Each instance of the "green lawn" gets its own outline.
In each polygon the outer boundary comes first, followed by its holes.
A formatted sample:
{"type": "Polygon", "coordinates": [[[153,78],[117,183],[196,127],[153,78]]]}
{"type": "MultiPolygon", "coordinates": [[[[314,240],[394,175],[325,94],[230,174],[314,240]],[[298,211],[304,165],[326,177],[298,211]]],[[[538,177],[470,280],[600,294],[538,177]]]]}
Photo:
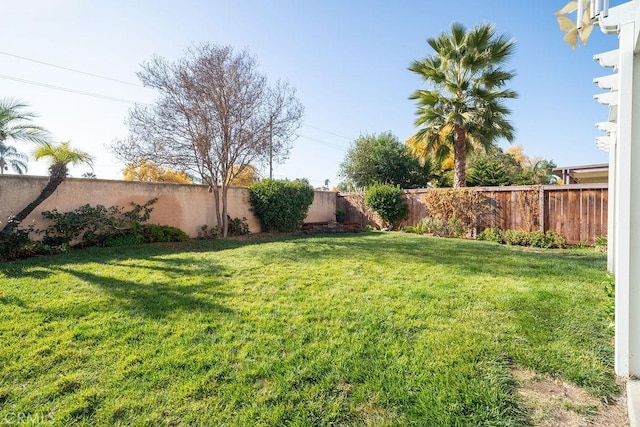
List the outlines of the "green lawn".
{"type": "Polygon", "coordinates": [[[366,233],[358,235],[286,238],[273,241],[194,241],[178,244],[94,249],[0,265],[0,420],[53,420],[56,425],[355,425],[474,425],[527,425],[528,418],[515,391],[511,371],[516,365],[566,379],[603,398],[617,394],[612,368],[612,347],[604,307],[605,257],[592,251],[528,250],[483,242],[442,239],[399,233],[366,233]]]}

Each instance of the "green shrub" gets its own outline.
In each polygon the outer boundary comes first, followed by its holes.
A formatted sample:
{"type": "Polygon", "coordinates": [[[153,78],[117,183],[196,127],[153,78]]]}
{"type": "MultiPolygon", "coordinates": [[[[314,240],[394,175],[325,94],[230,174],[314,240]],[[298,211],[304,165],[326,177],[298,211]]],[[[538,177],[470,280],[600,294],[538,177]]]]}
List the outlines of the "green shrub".
{"type": "Polygon", "coordinates": [[[519,229],[509,229],[504,231],[503,235],[505,243],[511,245],[528,246],[530,245],[529,234],[527,231],[519,229]]]}
{"type": "Polygon", "coordinates": [[[565,237],[558,233],[554,231],[550,230],[546,231],[545,235],[552,243],[551,248],[565,248],[567,245],[567,241],[565,237]]]}
{"type": "Polygon", "coordinates": [[[137,245],[143,243],[143,239],[139,234],[135,234],[132,232],[127,232],[129,233],[118,235],[114,235],[107,238],[103,243],[104,246],[109,247],[113,247],[128,246],[137,245]]]}
{"type": "Polygon", "coordinates": [[[449,237],[462,237],[465,231],[465,227],[462,221],[456,216],[452,214],[447,220],[447,228],[449,232],[449,237]]]}
{"type": "Polygon", "coordinates": [[[178,228],[172,226],[152,224],[145,224],[141,225],[134,222],[132,228],[118,234],[113,234],[106,238],[102,245],[109,247],[128,246],[145,243],[166,242],[176,242],[185,241],[190,239],[188,235],[178,228]]]}
{"type": "Polygon", "coordinates": [[[421,221],[414,227],[414,232],[421,235],[426,233],[426,228],[425,224],[421,221]]]}
{"type": "Polygon", "coordinates": [[[233,236],[239,236],[249,234],[249,226],[247,222],[247,217],[239,218],[228,219],[228,235],[233,236]]]}
{"type": "Polygon", "coordinates": [[[310,206],[314,198],[314,190],[308,183],[301,181],[285,181],[266,179],[252,184],[250,188],[250,198],[251,208],[260,221],[263,231],[270,231],[289,232],[299,230],[303,224],[310,206]]]}
{"type": "Polygon", "coordinates": [[[529,233],[529,245],[533,247],[546,248],[553,248],[553,239],[551,236],[547,236],[542,230],[536,230],[529,233]]]}
{"type": "Polygon", "coordinates": [[[601,235],[603,236],[599,236],[595,237],[595,241],[594,242],[596,250],[600,251],[601,252],[607,252],[608,248],[608,239],[607,235],[601,235]]]}
{"type": "Polygon", "coordinates": [[[492,241],[505,244],[536,247],[543,248],[564,248],[567,243],[565,238],[558,233],[550,230],[545,232],[538,230],[529,232],[519,229],[518,230],[510,229],[504,231],[496,228],[487,228],[477,236],[478,240],[492,241]]]}
{"type": "Polygon", "coordinates": [[[209,227],[206,223],[200,227],[200,229],[197,234],[197,238],[200,239],[215,239],[219,237],[221,233],[221,229],[217,226],[218,225],[209,227]]]}
{"type": "Polygon", "coordinates": [[[477,236],[477,239],[480,240],[495,242],[500,244],[504,243],[504,239],[502,230],[495,228],[487,228],[477,236]]]}
{"type": "Polygon", "coordinates": [[[422,230],[422,233],[426,233],[440,237],[460,237],[464,234],[465,228],[460,219],[453,215],[445,221],[441,216],[425,217],[420,221],[419,226],[422,230]]]}
{"type": "Polygon", "coordinates": [[[410,233],[417,234],[415,226],[405,226],[403,229],[404,232],[406,233],[410,233]]]}
{"type": "Polygon", "coordinates": [[[25,249],[32,241],[29,237],[29,231],[22,229],[14,229],[11,234],[0,233],[0,261],[9,261],[21,258],[25,249]]]}
{"type": "Polygon", "coordinates": [[[608,276],[606,281],[603,284],[605,292],[607,298],[605,302],[605,311],[609,324],[609,328],[613,330],[615,323],[615,282],[613,276],[608,276]]]}
{"type": "Polygon", "coordinates": [[[26,229],[16,228],[9,234],[0,233],[0,261],[10,261],[40,255],[44,255],[63,252],[68,249],[68,245],[62,245],[53,247],[46,244],[41,241],[37,241],[33,240],[29,237],[30,233],[36,231],[32,225],[26,229]]]}
{"type": "Polygon", "coordinates": [[[566,239],[558,233],[550,230],[544,232],[540,230],[536,230],[529,233],[529,245],[533,247],[548,248],[562,248],[566,246],[566,239]]]}
{"type": "Polygon", "coordinates": [[[426,233],[436,236],[443,237],[448,237],[449,235],[446,225],[446,223],[442,218],[438,216],[432,217],[426,217],[421,220],[421,224],[422,224],[424,228],[426,233]]]}
{"type": "Polygon", "coordinates": [[[80,240],[84,245],[89,246],[101,243],[117,230],[121,230],[126,227],[127,221],[122,217],[120,208],[113,206],[107,208],[101,204],[94,207],[87,204],[69,212],[60,212],[56,209],[49,211],[43,211],[41,216],[53,222],[44,230],[43,243],[55,246],[69,243],[76,240],[80,240]]]}
{"type": "Polygon", "coordinates": [[[420,221],[419,223],[414,226],[405,226],[402,230],[406,233],[410,233],[422,235],[423,233],[424,235],[427,230],[427,228],[423,221],[420,221]]]}
{"type": "Polygon", "coordinates": [[[387,184],[380,184],[369,187],[366,192],[364,200],[366,206],[373,210],[380,216],[387,226],[392,227],[396,226],[398,222],[405,218],[408,213],[408,208],[406,203],[403,198],[403,193],[401,189],[387,184]]]}
{"type": "Polygon", "coordinates": [[[143,243],[166,242],[177,242],[190,240],[189,236],[183,231],[176,227],[165,225],[149,224],[145,224],[140,227],[140,230],[134,233],[140,237],[143,243]]]}
{"type": "Polygon", "coordinates": [[[91,206],[87,204],[69,212],[60,212],[55,209],[51,211],[43,211],[42,216],[53,223],[44,230],[43,243],[53,246],[68,244],[79,239],[81,246],[88,246],[103,245],[108,240],[127,234],[126,230],[133,228],[135,224],[139,224],[148,220],[153,209],[149,207],[156,202],[158,198],[153,198],[143,205],[132,203],[133,208],[127,212],[116,206],[106,207],[102,205],[91,206]]]}

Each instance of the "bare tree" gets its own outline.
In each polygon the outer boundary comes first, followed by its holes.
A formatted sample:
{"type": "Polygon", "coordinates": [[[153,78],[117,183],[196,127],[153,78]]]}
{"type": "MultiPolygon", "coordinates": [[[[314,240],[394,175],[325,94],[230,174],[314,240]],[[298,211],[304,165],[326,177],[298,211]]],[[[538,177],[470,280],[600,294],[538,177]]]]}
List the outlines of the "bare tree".
{"type": "Polygon", "coordinates": [[[172,63],[157,55],[144,65],[138,75],[144,85],[158,90],[159,97],[152,106],[137,105],[130,111],[126,122],[130,133],[126,139],[114,141],[112,149],[118,158],[127,162],[151,161],[157,164],[199,176],[203,183],[210,185],[215,200],[217,224],[221,226],[225,237],[227,232],[227,190],[234,177],[243,171],[243,165],[261,165],[272,160],[280,161],[286,158],[291,147],[291,140],[301,123],[303,108],[295,95],[295,91],[287,82],[279,81],[270,87],[265,76],[258,71],[257,60],[246,51],[235,53],[232,47],[203,44],[189,49],[184,57],[172,63]]]}

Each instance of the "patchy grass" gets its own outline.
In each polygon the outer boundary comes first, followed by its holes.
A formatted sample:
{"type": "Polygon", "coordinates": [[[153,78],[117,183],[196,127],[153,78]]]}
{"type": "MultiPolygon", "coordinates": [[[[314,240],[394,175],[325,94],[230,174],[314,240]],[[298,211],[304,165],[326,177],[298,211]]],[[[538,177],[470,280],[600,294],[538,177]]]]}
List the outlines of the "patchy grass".
{"type": "Polygon", "coordinates": [[[484,242],[441,239],[397,233],[366,233],[358,235],[276,239],[272,241],[198,241],[119,248],[94,248],[52,257],[0,264],[0,420],[16,420],[19,415],[52,421],[58,425],[395,425],[524,425],[531,421],[511,373],[515,366],[569,381],[589,391],[598,400],[618,394],[612,370],[612,345],[605,312],[605,256],[593,252],[521,249],[484,242]]]}

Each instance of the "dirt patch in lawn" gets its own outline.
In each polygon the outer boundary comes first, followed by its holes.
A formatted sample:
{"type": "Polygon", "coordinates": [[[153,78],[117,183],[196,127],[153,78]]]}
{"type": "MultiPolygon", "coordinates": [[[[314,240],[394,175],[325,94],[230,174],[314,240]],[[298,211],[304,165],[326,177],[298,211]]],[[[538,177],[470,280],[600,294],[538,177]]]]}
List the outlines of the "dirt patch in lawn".
{"type": "Polygon", "coordinates": [[[625,427],[629,426],[626,395],[623,382],[619,384],[622,389],[621,395],[614,401],[608,404],[601,401],[575,385],[524,369],[514,369],[512,373],[518,387],[519,394],[526,406],[534,426],[545,427],[559,426],[576,427],[580,426],[625,427]]]}

